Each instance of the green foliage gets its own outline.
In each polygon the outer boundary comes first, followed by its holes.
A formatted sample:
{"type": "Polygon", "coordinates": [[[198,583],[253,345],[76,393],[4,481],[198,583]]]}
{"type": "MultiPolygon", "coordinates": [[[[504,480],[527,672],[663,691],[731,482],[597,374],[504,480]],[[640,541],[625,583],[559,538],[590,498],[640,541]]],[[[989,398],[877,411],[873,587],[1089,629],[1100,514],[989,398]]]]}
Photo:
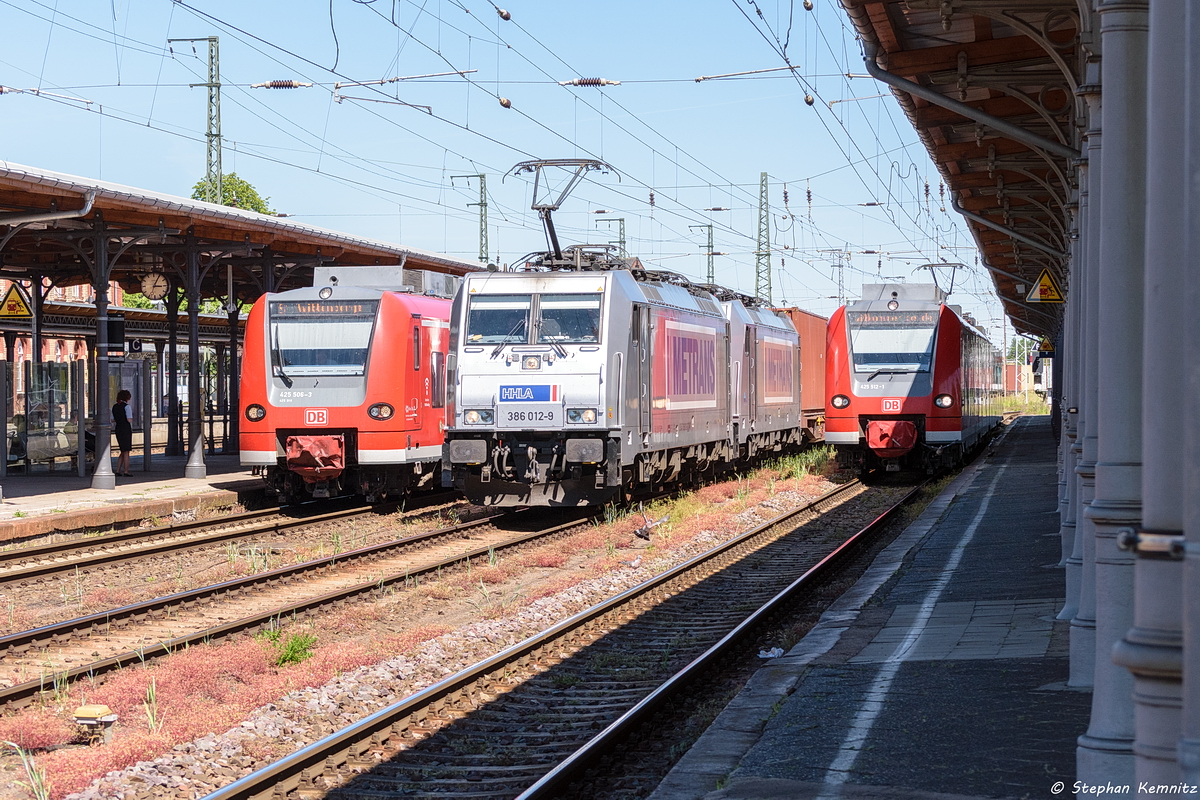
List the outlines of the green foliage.
{"type": "Polygon", "coordinates": [[[815,475],[823,475],[828,474],[836,468],[836,450],[829,445],[811,447],[799,453],[788,455],[768,463],[768,467],[780,471],[782,479],[800,478],[810,474],[815,475]]]}
{"type": "MultiPolygon", "coordinates": [[[[231,206],[253,211],[264,214],[275,214],[274,210],[269,207],[268,203],[270,198],[261,197],[256,189],[248,182],[241,178],[235,173],[222,174],[221,183],[221,205],[231,206]]],[[[202,179],[193,188],[192,199],[205,200],[208,183],[207,179],[202,179]]]]}
{"type": "Polygon", "coordinates": [[[139,293],[132,293],[126,292],[123,297],[122,302],[122,307],[128,308],[151,309],[155,307],[155,303],[139,293]]]}
{"type": "Polygon", "coordinates": [[[51,788],[44,769],[37,766],[27,751],[15,743],[7,741],[3,743],[13,749],[18,755],[29,783],[15,781],[16,784],[28,790],[36,800],[49,800],[51,793],[51,788]]]}
{"type": "Polygon", "coordinates": [[[1010,362],[1015,361],[1023,364],[1030,363],[1029,355],[1036,352],[1038,348],[1038,343],[1028,338],[1022,337],[1016,337],[1009,342],[1007,357],[1010,362]]]}
{"type": "MultiPolygon", "coordinates": [[[[158,308],[159,304],[150,300],[140,293],[127,293],[123,296],[122,307],[128,308],[149,309],[158,308]]],[[[224,301],[216,298],[200,300],[199,308],[200,314],[209,314],[226,315],[226,311],[224,301]]],[[[177,308],[181,314],[188,314],[188,302],[186,298],[181,297],[177,308]]],[[[250,304],[238,303],[242,311],[249,311],[250,304]]]]}
{"type": "Polygon", "coordinates": [[[269,630],[259,634],[259,638],[270,643],[275,651],[274,664],[281,667],[291,663],[300,663],[313,656],[312,649],[318,638],[312,634],[301,634],[293,633],[284,638],[279,630],[269,630]]]}
{"type": "Polygon", "coordinates": [[[1008,394],[1001,399],[1001,408],[1003,412],[1019,412],[1025,415],[1040,415],[1049,413],[1050,409],[1048,398],[1031,391],[1008,394]]]}

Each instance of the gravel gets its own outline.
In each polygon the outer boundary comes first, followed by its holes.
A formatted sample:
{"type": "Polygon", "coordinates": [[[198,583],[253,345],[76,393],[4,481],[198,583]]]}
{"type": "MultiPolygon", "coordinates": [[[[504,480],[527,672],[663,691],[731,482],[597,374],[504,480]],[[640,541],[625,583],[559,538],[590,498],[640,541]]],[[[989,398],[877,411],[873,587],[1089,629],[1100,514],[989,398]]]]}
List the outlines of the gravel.
{"type": "MultiPolygon", "coordinates": [[[[636,568],[627,564],[605,575],[582,582],[555,595],[538,599],[509,618],[474,622],[422,644],[408,654],[352,670],[323,685],[294,691],[277,701],[258,708],[237,727],[181,744],[162,756],[104,775],[84,790],[67,796],[67,800],[138,800],[168,797],[197,799],[272,762],[251,754],[266,740],[277,743],[274,758],[306,746],[366,716],[395,703],[566,618],[646,580],[713,547],[730,536],[704,530],[682,546],[641,561],[636,568]]],[[[748,510],[733,517],[744,530],[813,499],[798,492],[780,492],[762,504],[765,508],[748,510]]]]}

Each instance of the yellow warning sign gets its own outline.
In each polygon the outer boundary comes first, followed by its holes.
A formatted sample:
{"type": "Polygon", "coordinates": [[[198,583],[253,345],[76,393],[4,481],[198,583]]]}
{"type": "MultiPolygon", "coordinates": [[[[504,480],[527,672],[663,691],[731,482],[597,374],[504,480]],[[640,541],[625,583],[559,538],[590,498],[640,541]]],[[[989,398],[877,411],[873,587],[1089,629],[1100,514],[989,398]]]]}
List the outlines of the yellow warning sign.
{"type": "Polygon", "coordinates": [[[1055,303],[1065,303],[1065,297],[1059,286],[1050,273],[1048,269],[1043,269],[1037,281],[1032,287],[1026,299],[1030,302],[1055,303]]]}
{"type": "MultiPolygon", "coordinates": [[[[1039,352],[1043,354],[1053,354],[1055,348],[1052,342],[1048,338],[1044,338],[1039,345],[1039,352]]],[[[1042,356],[1046,358],[1046,355],[1042,356]]]]}
{"type": "Polygon", "coordinates": [[[0,305],[0,318],[31,318],[32,314],[29,303],[18,285],[13,282],[0,305]]]}

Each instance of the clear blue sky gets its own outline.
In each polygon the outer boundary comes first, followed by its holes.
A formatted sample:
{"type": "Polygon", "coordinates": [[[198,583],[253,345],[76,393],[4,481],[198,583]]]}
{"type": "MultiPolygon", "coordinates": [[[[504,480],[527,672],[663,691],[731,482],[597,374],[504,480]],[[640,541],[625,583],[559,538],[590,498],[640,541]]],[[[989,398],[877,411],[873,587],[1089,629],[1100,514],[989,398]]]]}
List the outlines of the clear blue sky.
{"type": "Polygon", "coordinates": [[[167,45],[170,38],[219,36],[225,170],[250,181],[276,210],[310,224],[474,259],[478,253],[478,182],[453,176],[487,174],[491,260],[504,264],[546,245],[525,177],[503,177],[513,164],[531,158],[597,157],[621,174],[595,175],[575,191],[555,217],[563,243],[615,241],[616,225],[600,218],[624,218],[629,251],[654,267],[704,278],[706,234],[691,225],[714,225],[717,282],[753,293],[760,172],[769,173],[774,299],[827,315],[837,304],[839,262],[847,297],[884,275],[924,281],[916,267],[940,260],[963,262],[952,298],[980,318],[999,345],[999,307],[964,226],[939,195],[939,177],[897,102],[864,73],[853,31],[835,0],[815,0],[812,12],[785,0],[698,0],[686,3],[621,0],[599,3],[506,0],[507,22],[489,0],[256,0],[113,0],[85,3],[62,0],[0,0],[0,27],[7,43],[0,57],[0,86],[30,91],[0,94],[0,160],[184,196],[205,172],[206,89],[187,86],[207,79],[207,43],[167,45]],[[454,71],[475,73],[342,88],[337,103],[333,84],[454,71]],[[782,52],[797,70],[696,82],[696,77],[784,67],[782,52]],[[317,85],[295,90],[251,89],[250,83],[291,78],[317,85]],[[563,87],[557,83],[579,77],[621,81],[616,87],[563,87]]]}

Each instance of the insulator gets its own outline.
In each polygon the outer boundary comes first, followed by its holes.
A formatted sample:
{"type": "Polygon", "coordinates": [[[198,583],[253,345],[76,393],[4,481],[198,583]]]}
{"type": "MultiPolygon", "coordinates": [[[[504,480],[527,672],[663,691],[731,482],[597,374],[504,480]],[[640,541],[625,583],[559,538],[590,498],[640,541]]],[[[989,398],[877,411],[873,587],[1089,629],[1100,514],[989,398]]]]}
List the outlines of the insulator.
{"type": "Polygon", "coordinates": [[[814,105],[816,99],[810,94],[806,94],[804,98],[805,103],[810,106],[814,105]]]}
{"type": "Polygon", "coordinates": [[[789,199],[789,194],[787,189],[785,188],[782,193],[784,205],[787,206],[789,199]]]}
{"type": "Polygon", "coordinates": [[[311,88],[314,84],[295,80],[272,80],[263,83],[251,84],[251,88],[288,89],[307,88],[311,88]]]}
{"type": "Polygon", "coordinates": [[[804,0],[803,6],[806,11],[812,11],[814,7],[812,0],[804,0]]]}
{"type": "Polygon", "coordinates": [[[812,202],[812,193],[810,188],[806,190],[806,195],[807,201],[810,205],[812,202]]]}
{"type": "Polygon", "coordinates": [[[511,108],[511,102],[508,98],[504,97],[498,98],[500,106],[507,108],[511,108]]]}
{"type": "Polygon", "coordinates": [[[655,205],[655,192],[650,190],[649,195],[649,205],[654,208],[655,205]]]}
{"type": "Polygon", "coordinates": [[[497,13],[503,20],[507,21],[511,20],[511,13],[505,9],[497,8],[497,13]]]}
{"type": "Polygon", "coordinates": [[[558,85],[567,86],[597,86],[620,85],[620,81],[616,81],[602,78],[577,78],[569,81],[560,81],[558,85]]]}
{"type": "Polygon", "coordinates": [[[930,187],[928,179],[926,179],[924,185],[924,193],[927,200],[929,199],[930,187]]]}

